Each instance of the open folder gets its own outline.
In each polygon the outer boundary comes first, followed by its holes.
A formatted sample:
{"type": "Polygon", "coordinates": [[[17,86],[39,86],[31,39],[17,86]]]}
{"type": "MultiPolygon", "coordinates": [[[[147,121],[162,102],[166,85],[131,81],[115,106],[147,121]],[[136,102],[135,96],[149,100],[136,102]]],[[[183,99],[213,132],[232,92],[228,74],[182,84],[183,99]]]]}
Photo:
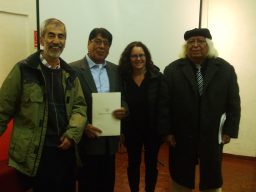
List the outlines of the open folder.
{"type": "Polygon", "coordinates": [[[113,115],[113,111],[120,108],[121,106],[121,93],[119,92],[110,92],[106,93],[92,93],[92,125],[102,130],[101,134],[98,135],[103,136],[115,136],[120,135],[120,120],[116,119],[113,115]]]}

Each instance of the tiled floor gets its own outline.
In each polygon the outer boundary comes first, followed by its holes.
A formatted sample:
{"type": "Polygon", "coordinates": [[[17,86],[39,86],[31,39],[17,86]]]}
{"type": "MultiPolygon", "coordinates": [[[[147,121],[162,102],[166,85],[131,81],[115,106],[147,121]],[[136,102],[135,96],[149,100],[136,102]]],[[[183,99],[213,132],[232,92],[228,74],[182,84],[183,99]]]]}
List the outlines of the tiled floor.
{"type": "MultiPolygon", "coordinates": [[[[223,192],[256,192],[256,158],[252,159],[253,158],[243,158],[232,156],[228,156],[224,155],[223,162],[223,177],[224,179],[223,192]]],[[[158,180],[155,192],[171,192],[171,180],[169,176],[168,167],[168,147],[165,145],[163,145],[160,150],[159,157],[159,167],[158,165],[159,173],[158,180]]],[[[124,148],[121,148],[119,154],[118,152],[116,162],[117,168],[116,179],[115,192],[129,192],[129,188],[128,183],[126,172],[127,166],[127,154],[124,148]]],[[[144,173],[144,164],[142,164],[141,169],[141,177],[140,192],[144,192],[144,177],[143,179],[144,173]]],[[[198,192],[197,188],[194,192],[198,192]]],[[[195,182],[198,183],[198,180],[195,182]]]]}

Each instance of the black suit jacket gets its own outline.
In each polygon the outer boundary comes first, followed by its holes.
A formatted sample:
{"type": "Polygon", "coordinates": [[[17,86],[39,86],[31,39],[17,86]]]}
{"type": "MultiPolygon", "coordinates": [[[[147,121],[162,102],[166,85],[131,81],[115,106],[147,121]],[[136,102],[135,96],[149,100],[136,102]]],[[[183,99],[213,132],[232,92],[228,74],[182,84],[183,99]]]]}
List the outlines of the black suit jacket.
{"type": "MultiPolygon", "coordinates": [[[[119,136],[103,136],[96,139],[92,139],[84,135],[79,145],[80,152],[81,158],[84,154],[89,155],[95,155],[114,154],[118,149],[119,140],[119,136]]],[[[86,58],[85,56],[83,59],[73,62],[70,65],[76,69],[78,73],[78,77],[79,77],[86,101],[87,105],[87,114],[89,123],[92,123],[92,93],[97,93],[97,89],[92,75],[86,58]]],[[[106,69],[108,75],[110,88],[110,92],[121,92],[121,83],[118,71],[118,66],[112,63],[107,61],[106,69]]],[[[127,108],[125,103],[123,100],[121,105],[127,108]]]]}

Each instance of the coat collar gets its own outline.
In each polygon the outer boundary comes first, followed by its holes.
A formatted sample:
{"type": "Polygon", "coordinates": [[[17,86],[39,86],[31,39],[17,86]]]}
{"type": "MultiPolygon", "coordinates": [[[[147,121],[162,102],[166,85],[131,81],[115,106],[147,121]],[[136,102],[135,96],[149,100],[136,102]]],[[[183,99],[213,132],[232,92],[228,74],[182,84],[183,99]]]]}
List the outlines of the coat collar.
{"type": "MultiPolygon", "coordinates": [[[[195,92],[197,93],[197,84],[193,67],[188,59],[183,59],[179,64],[184,75],[195,92]]],[[[217,72],[219,68],[219,64],[215,62],[215,59],[208,59],[207,62],[207,66],[204,77],[204,80],[203,95],[209,84],[217,72]]]]}
{"type": "Polygon", "coordinates": [[[79,65],[78,67],[83,71],[81,75],[82,75],[83,79],[84,78],[92,92],[97,92],[97,88],[95,83],[93,79],[93,77],[91,73],[89,65],[86,57],[84,57],[81,61],[80,59],[79,65]]]}
{"type": "MultiPolygon", "coordinates": [[[[84,57],[81,61],[80,59],[79,65],[78,67],[82,69],[83,73],[82,74],[83,77],[87,83],[92,92],[97,92],[96,84],[95,83],[92,75],[90,69],[88,62],[86,57],[84,57]]],[[[111,70],[111,63],[107,61],[106,62],[106,68],[109,80],[110,89],[110,93],[113,89],[113,87],[112,86],[116,84],[114,78],[116,75],[116,71],[111,70]]]]}
{"type": "MultiPolygon", "coordinates": [[[[40,63],[41,63],[40,56],[41,50],[40,50],[36,52],[31,55],[21,62],[22,63],[27,67],[29,67],[36,70],[41,70],[40,63]]],[[[60,64],[62,69],[68,73],[71,77],[72,81],[76,78],[77,75],[75,70],[69,65],[61,58],[60,59],[60,64]]]]}

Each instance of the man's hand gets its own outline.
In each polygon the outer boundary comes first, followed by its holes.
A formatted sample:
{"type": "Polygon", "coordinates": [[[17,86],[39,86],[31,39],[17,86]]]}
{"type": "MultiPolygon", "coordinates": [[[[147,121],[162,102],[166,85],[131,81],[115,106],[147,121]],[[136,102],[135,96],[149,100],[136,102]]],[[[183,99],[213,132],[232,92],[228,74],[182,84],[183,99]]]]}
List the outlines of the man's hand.
{"type": "Polygon", "coordinates": [[[166,136],[164,140],[166,141],[164,142],[167,142],[170,146],[175,147],[176,145],[176,140],[174,135],[169,135],[167,136],[166,136]]]}
{"type": "Polygon", "coordinates": [[[229,143],[231,138],[229,137],[231,136],[227,135],[223,134],[222,137],[222,143],[225,144],[229,143]]]}
{"type": "Polygon", "coordinates": [[[99,128],[95,127],[91,124],[88,124],[84,131],[85,131],[85,134],[90,138],[98,138],[100,133],[102,133],[102,132],[99,128]]]}
{"type": "Polygon", "coordinates": [[[113,115],[115,118],[120,120],[124,118],[124,116],[125,118],[127,114],[126,113],[126,109],[122,107],[119,109],[117,109],[113,111],[113,115]]]}
{"type": "Polygon", "coordinates": [[[66,137],[62,136],[60,139],[60,144],[58,146],[59,149],[63,150],[67,150],[71,148],[73,144],[73,141],[66,137]]]}

